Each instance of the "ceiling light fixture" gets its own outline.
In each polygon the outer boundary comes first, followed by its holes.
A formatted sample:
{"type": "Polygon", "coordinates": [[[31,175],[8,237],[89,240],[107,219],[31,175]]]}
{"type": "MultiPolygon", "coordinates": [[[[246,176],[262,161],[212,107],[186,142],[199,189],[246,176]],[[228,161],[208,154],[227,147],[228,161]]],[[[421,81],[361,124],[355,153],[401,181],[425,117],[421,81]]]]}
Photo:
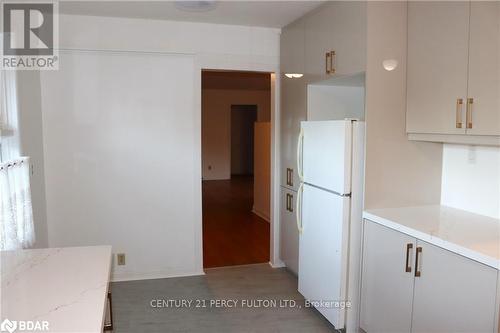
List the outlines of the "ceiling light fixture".
{"type": "Polygon", "coordinates": [[[299,78],[303,77],[303,74],[295,73],[287,73],[284,75],[288,78],[299,78]]]}
{"type": "Polygon", "coordinates": [[[194,12],[205,12],[213,10],[216,8],[217,4],[215,0],[203,0],[199,1],[185,0],[176,0],[175,3],[176,8],[183,11],[194,12]]]}

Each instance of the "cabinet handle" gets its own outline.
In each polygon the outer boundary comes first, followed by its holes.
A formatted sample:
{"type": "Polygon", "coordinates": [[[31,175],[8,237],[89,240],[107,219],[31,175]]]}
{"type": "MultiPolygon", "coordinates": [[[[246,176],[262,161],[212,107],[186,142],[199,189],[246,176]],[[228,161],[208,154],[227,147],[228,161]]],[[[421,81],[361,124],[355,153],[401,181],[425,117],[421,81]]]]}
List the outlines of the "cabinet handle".
{"type": "Polygon", "coordinates": [[[412,247],[413,249],[413,245],[412,243],[408,243],[406,249],[406,262],[405,271],[407,272],[411,272],[411,266],[409,262],[409,258],[412,247]]]}
{"type": "Polygon", "coordinates": [[[287,192],[286,197],[286,210],[289,211],[290,209],[290,204],[289,195],[287,192]]]}
{"type": "Polygon", "coordinates": [[[331,51],[330,54],[330,74],[335,74],[336,71],[335,67],[336,53],[335,51],[331,51]]]}
{"type": "Polygon", "coordinates": [[[292,186],[293,186],[293,169],[289,168],[287,168],[287,181],[286,179],[287,185],[292,186]]]}
{"type": "Polygon", "coordinates": [[[329,67],[331,64],[331,54],[330,52],[326,52],[325,57],[325,70],[326,74],[330,74],[331,72],[330,67],[329,67]]]}
{"type": "Polygon", "coordinates": [[[293,212],[293,195],[291,194],[289,194],[289,211],[292,212],[293,212]]]}
{"type": "Polygon", "coordinates": [[[474,99],[472,98],[468,98],[467,101],[466,120],[467,124],[466,128],[471,129],[473,128],[472,119],[472,115],[474,99]]]}
{"type": "Polygon", "coordinates": [[[415,267],[415,277],[420,277],[421,275],[421,271],[419,269],[419,259],[420,255],[422,252],[422,247],[417,247],[416,250],[415,267]]]}
{"type": "Polygon", "coordinates": [[[463,100],[462,98],[458,98],[457,100],[456,109],[456,128],[462,128],[462,116],[463,100]]]}

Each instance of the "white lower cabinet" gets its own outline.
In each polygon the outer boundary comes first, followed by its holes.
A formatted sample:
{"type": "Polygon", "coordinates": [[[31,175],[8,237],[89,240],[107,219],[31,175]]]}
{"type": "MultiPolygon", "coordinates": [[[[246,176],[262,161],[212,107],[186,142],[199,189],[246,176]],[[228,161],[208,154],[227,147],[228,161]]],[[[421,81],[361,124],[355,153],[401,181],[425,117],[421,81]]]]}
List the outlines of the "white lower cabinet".
{"type": "Polygon", "coordinates": [[[498,271],[485,265],[365,219],[361,312],[361,328],[368,333],[375,332],[413,332],[438,333],[459,332],[490,333],[495,332],[495,322],[498,310],[496,304],[498,271]]]}
{"type": "Polygon", "coordinates": [[[299,236],[298,229],[297,227],[295,210],[296,196],[297,192],[281,187],[281,191],[280,198],[281,202],[280,215],[280,257],[281,259],[289,270],[298,275],[299,236]]]}

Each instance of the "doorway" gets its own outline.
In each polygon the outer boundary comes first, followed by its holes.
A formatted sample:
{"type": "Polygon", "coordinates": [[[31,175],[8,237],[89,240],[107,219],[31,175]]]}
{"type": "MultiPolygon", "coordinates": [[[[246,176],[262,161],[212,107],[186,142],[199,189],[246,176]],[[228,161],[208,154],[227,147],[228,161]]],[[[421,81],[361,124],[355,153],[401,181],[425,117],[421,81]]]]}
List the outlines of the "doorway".
{"type": "Polygon", "coordinates": [[[229,71],[202,71],[202,162],[203,172],[202,191],[203,213],[203,268],[251,264],[269,262],[270,244],[270,172],[271,144],[270,140],[271,78],[270,73],[237,72],[229,71]]]}

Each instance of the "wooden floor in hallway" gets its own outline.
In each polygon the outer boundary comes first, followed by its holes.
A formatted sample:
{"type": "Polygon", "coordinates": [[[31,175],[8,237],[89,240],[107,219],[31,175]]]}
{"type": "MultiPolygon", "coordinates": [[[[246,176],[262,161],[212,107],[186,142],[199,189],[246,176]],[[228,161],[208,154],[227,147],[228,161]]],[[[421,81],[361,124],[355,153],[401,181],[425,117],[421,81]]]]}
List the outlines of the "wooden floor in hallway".
{"type": "Polygon", "coordinates": [[[253,176],[233,176],[231,180],[217,180],[203,181],[203,260],[205,268],[269,262],[270,240],[270,224],[266,221],[252,212],[253,198],[253,176]]]}

